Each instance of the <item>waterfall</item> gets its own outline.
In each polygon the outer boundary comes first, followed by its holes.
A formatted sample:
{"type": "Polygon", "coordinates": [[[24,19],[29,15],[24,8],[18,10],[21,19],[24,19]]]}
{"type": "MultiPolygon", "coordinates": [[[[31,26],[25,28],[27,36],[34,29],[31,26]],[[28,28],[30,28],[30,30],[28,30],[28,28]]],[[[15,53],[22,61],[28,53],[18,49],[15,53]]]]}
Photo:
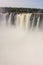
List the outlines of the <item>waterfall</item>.
{"type": "Polygon", "coordinates": [[[30,20],[30,16],[33,14],[29,13],[29,14],[24,13],[22,14],[17,14],[17,26],[22,27],[20,28],[28,29],[29,28],[30,20]]]}
{"type": "Polygon", "coordinates": [[[40,15],[37,20],[37,30],[39,27],[40,19],[40,15]]]}
{"type": "Polygon", "coordinates": [[[6,23],[8,26],[9,23],[10,13],[7,13],[6,18],[6,23]]]}
{"type": "Polygon", "coordinates": [[[17,27],[20,27],[21,19],[21,14],[17,14],[17,19],[16,17],[17,21],[16,19],[17,24],[16,22],[17,27]]]}
{"type": "Polygon", "coordinates": [[[9,16],[8,25],[12,24],[11,23],[11,12],[9,16]]]}
{"type": "MultiPolygon", "coordinates": [[[[40,13],[39,14],[33,13],[23,13],[19,14],[18,12],[18,14],[12,13],[0,13],[0,25],[7,25],[5,24],[9,25],[13,26],[11,25],[15,26],[16,24],[16,28],[17,27],[27,30],[30,28],[32,30],[36,28],[37,28],[37,29],[41,27],[38,27],[42,24],[39,22],[43,21],[43,16],[41,20],[39,15],[40,13]]],[[[42,15],[42,14],[41,13],[41,15],[42,15]]]]}
{"type": "Polygon", "coordinates": [[[2,19],[1,24],[4,25],[6,24],[6,16],[7,12],[6,14],[2,14],[2,19]]]}
{"type": "Polygon", "coordinates": [[[32,21],[32,28],[33,30],[35,19],[35,14],[32,21]]]}
{"type": "Polygon", "coordinates": [[[30,13],[26,14],[26,30],[29,29],[30,22],[30,18],[32,14],[33,13],[30,13]]]}

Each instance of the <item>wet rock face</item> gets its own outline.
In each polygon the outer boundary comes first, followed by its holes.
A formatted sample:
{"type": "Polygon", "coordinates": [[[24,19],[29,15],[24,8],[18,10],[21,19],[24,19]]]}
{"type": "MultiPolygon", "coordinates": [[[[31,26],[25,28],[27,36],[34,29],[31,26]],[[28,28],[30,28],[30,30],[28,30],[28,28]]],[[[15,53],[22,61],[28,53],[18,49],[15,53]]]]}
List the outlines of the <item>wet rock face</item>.
{"type": "Polygon", "coordinates": [[[16,16],[16,14],[12,13],[11,16],[11,24],[15,24],[16,16]]]}

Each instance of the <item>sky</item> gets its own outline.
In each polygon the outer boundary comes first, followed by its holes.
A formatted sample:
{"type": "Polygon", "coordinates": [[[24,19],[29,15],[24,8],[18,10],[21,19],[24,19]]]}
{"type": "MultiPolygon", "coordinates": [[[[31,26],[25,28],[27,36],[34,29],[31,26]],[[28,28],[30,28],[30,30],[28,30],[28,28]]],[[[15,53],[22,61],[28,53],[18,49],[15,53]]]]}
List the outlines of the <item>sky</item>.
{"type": "Polygon", "coordinates": [[[43,0],[0,0],[0,7],[20,7],[33,8],[42,8],[43,10],[43,0]]]}

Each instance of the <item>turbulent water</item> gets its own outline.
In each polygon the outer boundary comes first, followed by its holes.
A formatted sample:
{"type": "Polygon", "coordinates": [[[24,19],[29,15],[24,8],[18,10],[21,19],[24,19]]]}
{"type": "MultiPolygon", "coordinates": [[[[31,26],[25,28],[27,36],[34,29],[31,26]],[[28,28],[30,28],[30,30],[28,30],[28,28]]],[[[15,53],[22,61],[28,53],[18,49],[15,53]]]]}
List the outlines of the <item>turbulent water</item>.
{"type": "MultiPolygon", "coordinates": [[[[41,29],[40,31],[40,26],[42,30],[43,28],[42,29],[43,26],[40,25],[43,24],[43,22],[40,23],[40,17],[36,18],[38,17],[34,15],[33,17],[32,13],[30,14],[16,14],[16,15],[11,13],[12,14],[5,13],[7,14],[1,14],[0,17],[0,65],[43,65],[43,32],[41,29]],[[15,15],[15,17],[13,16],[15,15]]],[[[41,20],[42,22],[42,19],[41,20]]]]}

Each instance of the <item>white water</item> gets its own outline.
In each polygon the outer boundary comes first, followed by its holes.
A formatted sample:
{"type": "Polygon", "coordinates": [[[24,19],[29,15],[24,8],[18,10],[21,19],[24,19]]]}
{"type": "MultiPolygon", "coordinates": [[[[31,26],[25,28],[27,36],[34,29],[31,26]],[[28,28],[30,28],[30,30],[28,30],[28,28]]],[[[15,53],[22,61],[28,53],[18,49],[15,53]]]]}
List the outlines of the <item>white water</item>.
{"type": "MultiPolygon", "coordinates": [[[[2,25],[4,26],[0,26],[0,65],[43,65],[43,32],[41,31],[28,31],[30,30],[26,31],[25,31],[20,28],[16,27],[16,28],[13,26],[8,26],[2,25]]],[[[4,20],[4,22],[5,22],[5,21],[4,20]]]]}

